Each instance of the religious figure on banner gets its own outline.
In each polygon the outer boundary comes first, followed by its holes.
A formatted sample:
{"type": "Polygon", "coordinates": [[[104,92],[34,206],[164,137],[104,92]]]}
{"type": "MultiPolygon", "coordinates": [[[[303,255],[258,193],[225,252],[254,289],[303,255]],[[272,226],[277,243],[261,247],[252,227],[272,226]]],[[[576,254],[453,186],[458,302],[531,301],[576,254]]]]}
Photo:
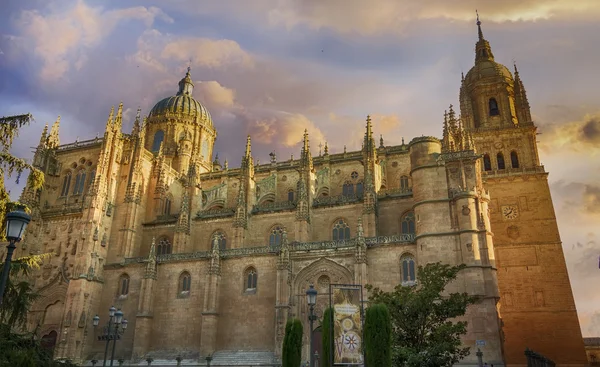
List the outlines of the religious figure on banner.
{"type": "Polygon", "coordinates": [[[348,286],[332,286],[333,290],[332,298],[334,315],[333,320],[334,324],[333,329],[334,334],[333,338],[334,344],[334,365],[353,365],[363,363],[362,328],[361,297],[361,290],[360,286],[356,287],[348,286]]]}

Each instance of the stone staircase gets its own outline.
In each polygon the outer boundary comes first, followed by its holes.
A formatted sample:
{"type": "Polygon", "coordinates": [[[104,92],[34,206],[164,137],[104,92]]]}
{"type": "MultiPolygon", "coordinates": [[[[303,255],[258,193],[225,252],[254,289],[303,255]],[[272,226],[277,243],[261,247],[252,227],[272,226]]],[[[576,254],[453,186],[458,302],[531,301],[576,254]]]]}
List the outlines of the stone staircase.
{"type": "Polygon", "coordinates": [[[227,367],[232,367],[236,366],[243,367],[257,366],[272,367],[280,366],[275,357],[273,352],[267,351],[219,351],[214,353],[212,363],[211,361],[211,366],[227,367]]]}

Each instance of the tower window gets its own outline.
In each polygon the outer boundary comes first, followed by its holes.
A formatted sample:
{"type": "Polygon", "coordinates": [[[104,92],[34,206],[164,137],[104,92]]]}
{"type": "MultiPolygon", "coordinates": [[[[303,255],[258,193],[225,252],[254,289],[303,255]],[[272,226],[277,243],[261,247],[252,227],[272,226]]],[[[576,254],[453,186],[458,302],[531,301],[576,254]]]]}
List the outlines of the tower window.
{"type": "Polygon", "coordinates": [[[400,187],[402,191],[406,191],[409,190],[409,180],[407,176],[401,176],[400,179],[400,187]]]}
{"type": "Polygon", "coordinates": [[[63,182],[62,190],[61,192],[61,196],[65,196],[68,194],[70,186],[71,176],[71,172],[68,172],[65,176],[63,182]]]}
{"type": "Polygon", "coordinates": [[[346,222],[342,219],[338,219],[333,226],[332,235],[334,241],[343,240],[349,240],[350,238],[350,229],[346,222]]]}
{"type": "Polygon", "coordinates": [[[413,284],[416,280],[415,261],[412,255],[406,255],[401,258],[402,276],[402,285],[409,285],[413,284]]]}
{"type": "Polygon", "coordinates": [[[164,255],[171,254],[172,252],[172,247],[168,239],[165,238],[160,240],[158,245],[157,248],[157,255],[164,255]]]}
{"type": "Polygon", "coordinates": [[[120,278],[119,285],[119,294],[120,296],[124,296],[128,295],[129,289],[130,278],[127,274],[123,274],[120,278]]]}
{"type": "Polygon", "coordinates": [[[401,222],[401,233],[404,234],[415,234],[415,222],[414,211],[413,213],[412,211],[407,213],[402,217],[401,222]]]}
{"type": "Polygon", "coordinates": [[[343,196],[349,197],[354,196],[354,186],[352,183],[348,182],[345,182],[343,186],[343,196]]]}
{"type": "Polygon", "coordinates": [[[288,193],[288,200],[289,202],[293,202],[294,200],[294,192],[293,190],[289,190],[288,193]]]}
{"type": "Polygon", "coordinates": [[[282,227],[278,225],[274,227],[271,231],[269,239],[269,244],[272,248],[280,246],[282,244],[283,232],[284,231],[283,227],[282,227]]]}
{"type": "Polygon", "coordinates": [[[358,182],[356,185],[356,193],[358,197],[362,196],[364,191],[364,187],[363,182],[358,182]]]}
{"type": "Polygon", "coordinates": [[[495,98],[490,98],[489,101],[489,115],[492,116],[497,116],[500,114],[499,111],[498,104],[495,98]]]}
{"type": "Polygon", "coordinates": [[[492,167],[491,166],[491,160],[489,154],[485,154],[483,158],[484,162],[484,170],[487,171],[491,171],[492,167]]]}
{"type": "Polygon", "coordinates": [[[519,161],[518,157],[517,152],[513,151],[511,153],[511,164],[512,168],[519,168],[519,161]]]}
{"type": "Polygon", "coordinates": [[[189,273],[188,272],[184,272],[180,275],[179,279],[178,290],[179,290],[178,295],[180,298],[189,297],[191,286],[191,277],[189,273]]]}
{"type": "Polygon", "coordinates": [[[80,170],[77,174],[74,188],[73,193],[75,195],[82,194],[84,190],[86,173],[85,170],[80,170]]]}
{"type": "Polygon", "coordinates": [[[497,160],[498,168],[499,170],[503,170],[507,167],[505,167],[505,162],[503,154],[500,151],[497,155],[497,160]]]}
{"type": "Polygon", "coordinates": [[[257,284],[257,272],[255,268],[251,267],[245,271],[244,282],[244,287],[246,292],[256,292],[257,284]]]}
{"type": "Polygon", "coordinates": [[[164,131],[160,130],[159,130],[155,133],[152,147],[152,152],[158,152],[162,143],[164,139],[164,131]]]}

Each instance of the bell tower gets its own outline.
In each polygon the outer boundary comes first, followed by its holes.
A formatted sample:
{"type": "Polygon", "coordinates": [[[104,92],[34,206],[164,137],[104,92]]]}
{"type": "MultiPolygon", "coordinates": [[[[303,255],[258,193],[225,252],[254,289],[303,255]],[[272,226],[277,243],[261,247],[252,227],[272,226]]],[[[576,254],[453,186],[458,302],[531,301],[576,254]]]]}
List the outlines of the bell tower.
{"type": "Polygon", "coordinates": [[[496,62],[490,44],[484,37],[478,15],[477,19],[478,37],[476,47],[475,64],[461,81],[460,94],[461,120],[465,130],[472,137],[477,152],[483,157],[482,172],[485,187],[490,193],[490,221],[493,234],[500,300],[497,306],[503,325],[505,364],[509,366],[526,366],[524,351],[529,348],[555,361],[558,365],[583,366],[586,362],[586,356],[548,182],[548,174],[540,163],[536,140],[537,128],[533,122],[525,89],[515,64],[514,75],[503,65],[496,62]]]}

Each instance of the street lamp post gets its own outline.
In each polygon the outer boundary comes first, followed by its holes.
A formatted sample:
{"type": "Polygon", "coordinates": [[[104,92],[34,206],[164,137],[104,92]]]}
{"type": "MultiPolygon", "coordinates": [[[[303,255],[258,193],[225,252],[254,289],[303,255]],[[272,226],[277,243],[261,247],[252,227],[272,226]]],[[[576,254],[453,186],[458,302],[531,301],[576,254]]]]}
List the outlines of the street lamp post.
{"type": "MultiPolygon", "coordinates": [[[[109,320],[103,334],[98,336],[98,340],[105,340],[106,343],[103,361],[103,367],[106,367],[109,346],[111,339],[113,342],[113,346],[111,356],[110,366],[113,366],[114,356],[117,340],[120,340],[121,336],[127,328],[128,323],[127,319],[123,319],[123,312],[119,309],[118,311],[113,305],[109,310],[109,320]]],[[[97,314],[93,319],[93,326],[97,328],[100,318],[97,314]]]]}
{"type": "Polygon", "coordinates": [[[27,225],[30,222],[31,218],[28,214],[24,212],[23,207],[18,207],[16,210],[11,212],[6,215],[6,237],[9,242],[7,249],[7,255],[4,264],[0,280],[0,306],[2,303],[7,281],[9,276],[10,269],[13,252],[16,248],[15,243],[20,241],[27,225]]]}
{"type": "Polygon", "coordinates": [[[314,367],[313,346],[313,324],[316,319],[316,315],[314,313],[314,307],[316,303],[316,298],[318,293],[312,284],[311,284],[306,292],[307,298],[307,302],[309,306],[309,311],[310,345],[310,349],[309,353],[310,367],[314,367]]]}

